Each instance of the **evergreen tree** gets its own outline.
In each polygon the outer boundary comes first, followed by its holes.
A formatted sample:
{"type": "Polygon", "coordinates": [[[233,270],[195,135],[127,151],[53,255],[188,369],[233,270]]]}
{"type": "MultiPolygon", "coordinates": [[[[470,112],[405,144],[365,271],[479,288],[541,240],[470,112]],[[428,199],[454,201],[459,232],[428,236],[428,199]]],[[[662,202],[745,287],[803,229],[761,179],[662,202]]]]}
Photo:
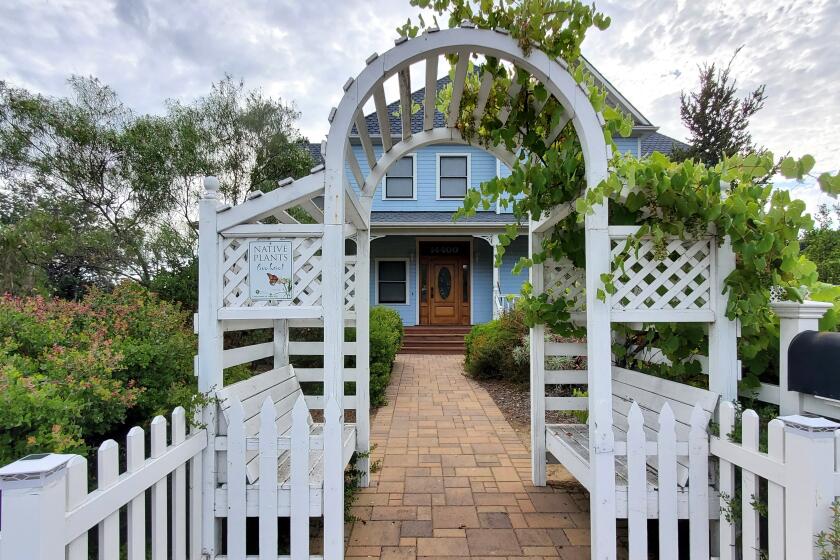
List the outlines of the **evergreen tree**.
{"type": "Polygon", "coordinates": [[[737,80],[731,76],[732,59],[724,69],[719,69],[714,63],[701,66],[699,70],[699,87],[695,92],[681,93],[680,106],[680,114],[683,122],[690,132],[689,144],[690,148],[676,155],[681,159],[691,158],[709,165],[715,165],[726,156],[745,153],[755,150],[748,128],[750,118],[765,106],[765,85],[760,86],[741,99],[737,95],[737,80]]]}

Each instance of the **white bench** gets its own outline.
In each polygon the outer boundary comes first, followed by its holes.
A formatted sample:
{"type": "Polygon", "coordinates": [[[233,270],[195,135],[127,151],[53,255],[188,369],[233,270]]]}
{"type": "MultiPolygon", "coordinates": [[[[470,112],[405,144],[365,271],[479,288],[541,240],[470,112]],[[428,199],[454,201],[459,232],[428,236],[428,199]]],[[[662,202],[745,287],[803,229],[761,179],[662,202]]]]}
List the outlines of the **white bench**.
{"type": "MultiPolygon", "coordinates": [[[[280,437],[289,436],[292,426],[292,410],[302,392],[292,365],[287,365],[257,375],[226,387],[216,392],[225,425],[229,424],[229,411],[232,398],[238,399],[244,411],[244,424],[246,438],[258,437],[260,421],[259,415],[266,398],[270,395],[275,405],[278,433],[280,437]]],[[[319,487],[323,486],[323,448],[310,450],[310,487],[319,487]]],[[[356,443],[356,433],[355,424],[344,423],[342,436],[343,454],[343,466],[347,465],[354,452],[356,443]]],[[[261,478],[258,451],[249,449],[246,453],[246,475],[248,484],[256,486],[261,478]]],[[[278,455],[277,485],[284,489],[289,489],[290,467],[290,454],[287,449],[278,455]]],[[[307,419],[310,426],[310,438],[314,436],[319,437],[323,432],[323,424],[314,422],[310,414],[307,419]]]]}
{"type": "MultiPolygon", "coordinates": [[[[637,403],[641,410],[644,420],[644,431],[648,442],[656,442],[659,425],[659,415],[663,405],[667,402],[674,413],[677,441],[688,442],[692,410],[698,403],[704,412],[706,428],[720,398],[717,394],[706,390],[618,367],[613,367],[612,390],[613,429],[616,442],[627,442],[628,414],[633,401],[637,403]]],[[[585,424],[548,424],[545,429],[546,449],[586,488],[590,490],[589,427],[585,424]]],[[[627,517],[627,471],[626,456],[617,455],[615,468],[616,474],[616,503],[617,517],[627,517]]],[[[688,462],[686,457],[677,455],[678,510],[680,519],[688,516],[688,462]]],[[[657,512],[657,455],[647,455],[647,488],[649,512],[657,512]]],[[[716,517],[718,494],[710,490],[710,514],[716,517]]]]}

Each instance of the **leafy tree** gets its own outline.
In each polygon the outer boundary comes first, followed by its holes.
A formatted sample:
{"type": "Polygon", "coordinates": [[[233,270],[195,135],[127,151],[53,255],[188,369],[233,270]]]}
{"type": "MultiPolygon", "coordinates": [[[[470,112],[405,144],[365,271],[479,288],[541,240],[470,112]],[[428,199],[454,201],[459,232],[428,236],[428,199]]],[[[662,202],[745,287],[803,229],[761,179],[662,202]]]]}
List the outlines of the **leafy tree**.
{"type": "Polygon", "coordinates": [[[840,226],[840,205],[835,204],[833,208],[823,203],[819,208],[816,218],[818,226],[806,233],[802,241],[803,254],[816,264],[818,276],[821,281],[829,284],[840,285],[840,230],[834,228],[835,218],[840,226]]]}
{"type": "Polygon", "coordinates": [[[190,104],[170,102],[164,116],[138,115],[124,105],[114,91],[94,78],[71,77],[69,98],[49,98],[0,83],[0,192],[0,289],[14,293],[45,293],[78,299],[90,285],[110,286],[123,277],[159,287],[183,303],[193,302],[194,256],[197,228],[195,211],[202,175],[219,175],[224,199],[232,204],[241,201],[248,190],[272,190],[281,178],[306,174],[312,161],[294,124],[300,115],[293,108],[227,77],[213,86],[210,93],[190,104]]]}
{"type": "Polygon", "coordinates": [[[692,158],[711,166],[716,165],[725,157],[730,157],[737,154],[745,154],[755,149],[748,128],[750,118],[765,106],[765,85],[759,86],[742,99],[737,97],[737,80],[731,77],[731,69],[732,59],[725,69],[718,69],[715,64],[705,64],[699,68],[699,86],[697,90],[687,94],[683,92],[680,97],[680,113],[683,122],[690,132],[689,148],[677,154],[676,158],[692,158]]]}

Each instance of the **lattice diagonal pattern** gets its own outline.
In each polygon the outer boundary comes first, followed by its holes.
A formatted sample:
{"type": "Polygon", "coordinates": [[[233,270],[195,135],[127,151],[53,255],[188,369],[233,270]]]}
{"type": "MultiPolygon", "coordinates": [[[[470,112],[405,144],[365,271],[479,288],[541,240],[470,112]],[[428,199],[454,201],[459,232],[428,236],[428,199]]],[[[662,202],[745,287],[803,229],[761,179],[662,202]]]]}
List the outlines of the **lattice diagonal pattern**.
{"type": "MultiPolygon", "coordinates": [[[[713,239],[707,238],[694,241],[671,240],[667,245],[664,260],[657,260],[654,255],[654,241],[644,239],[640,244],[638,251],[631,249],[624,255],[626,260],[623,269],[616,270],[615,279],[616,292],[611,297],[613,310],[695,310],[710,309],[712,302],[711,290],[713,239]]],[[[611,245],[613,263],[624,251],[626,239],[613,239],[611,245]]]]}
{"type": "MultiPolygon", "coordinates": [[[[284,301],[255,301],[250,299],[249,284],[248,248],[251,241],[270,239],[264,238],[232,238],[222,240],[222,271],[223,305],[227,307],[296,306],[315,306],[321,304],[322,292],[322,262],[321,257],[322,239],[318,237],[293,239],[293,276],[292,299],[284,301]]],[[[348,257],[349,261],[345,268],[345,309],[353,309],[355,292],[355,257],[348,257]]]]}
{"type": "Polygon", "coordinates": [[[545,261],[544,266],[544,287],[546,292],[550,294],[549,299],[553,300],[561,297],[573,303],[570,311],[585,311],[585,270],[574,266],[567,258],[560,261],[545,261]]]}

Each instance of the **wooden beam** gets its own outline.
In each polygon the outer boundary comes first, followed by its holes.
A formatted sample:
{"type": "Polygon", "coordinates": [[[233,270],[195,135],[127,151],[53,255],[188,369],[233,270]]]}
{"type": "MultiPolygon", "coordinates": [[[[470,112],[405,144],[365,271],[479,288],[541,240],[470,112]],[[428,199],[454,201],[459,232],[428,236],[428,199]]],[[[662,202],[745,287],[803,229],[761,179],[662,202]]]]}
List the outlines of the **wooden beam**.
{"type": "Polygon", "coordinates": [[[348,183],[345,183],[345,209],[346,217],[357,229],[369,229],[370,214],[364,208],[357,194],[348,183]]]}
{"type": "Polygon", "coordinates": [[[434,128],[434,119],[436,112],[437,84],[437,80],[438,62],[439,56],[435,54],[426,59],[426,70],[424,100],[424,130],[428,131],[434,128]]]}
{"type": "Polygon", "coordinates": [[[532,222],[532,227],[535,233],[541,233],[545,232],[570,214],[572,210],[572,204],[565,204],[561,206],[556,206],[550,210],[547,216],[542,216],[537,220],[532,222]]]}
{"type": "Polygon", "coordinates": [[[468,69],[469,57],[470,53],[467,51],[460,51],[458,61],[456,65],[451,98],[447,122],[447,127],[454,128],[457,122],[460,111],[460,105],[468,69]]]}
{"type": "Polygon", "coordinates": [[[324,218],[323,211],[316,205],[312,199],[308,199],[303,201],[299,204],[299,208],[307,214],[319,224],[323,224],[324,218]]]}
{"type": "Polygon", "coordinates": [[[230,228],[221,234],[224,238],[243,237],[321,237],[323,234],[323,224],[285,224],[281,225],[273,224],[244,224],[230,228]]]}
{"type": "Polygon", "coordinates": [[[222,232],[231,227],[241,224],[259,220],[278,211],[293,207],[324,192],[324,175],[323,170],[294,181],[286,186],[280,187],[259,197],[248,200],[218,215],[218,231],[222,232]]]}
{"type": "Polygon", "coordinates": [[[546,139],[546,145],[549,146],[554,143],[559,136],[563,129],[572,118],[573,114],[568,110],[564,109],[564,114],[561,118],[557,125],[553,128],[546,139]]]}
{"type": "Polygon", "coordinates": [[[402,128],[402,139],[405,140],[411,137],[412,132],[411,129],[412,106],[410,76],[410,67],[404,67],[398,74],[400,101],[400,112],[402,128]]]}
{"type": "Polygon", "coordinates": [[[512,106],[520,92],[522,85],[518,83],[515,72],[507,94],[509,104],[502,108],[499,114],[499,121],[504,124],[507,120],[512,110],[512,106]]]}
{"type": "Polygon", "coordinates": [[[345,153],[345,159],[349,166],[352,174],[356,182],[357,186],[361,189],[365,182],[365,179],[358,161],[350,143],[348,141],[345,153]]]}
{"type": "Polygon", "coordinates": [[[387,110],[387,105],[383,86],[379,85],[374,91],[373,95],[383,148],[387,153],[392,147],[392,143],[389,116],[387,110]]]}
{"type": "Polygon", "coordinates": [[[494,81],[494,75],[485,68],[482,78],[477,100],[476,107],[473,112],[473,117],[475,121],[480,122],[485,110],[486,104],[488,100],[490,91],[494,81]]]}
{"type": "Polygon", "coordinates": [[[357,114],[355,120],[355,125],[366,156],[369,168],[372,169],[376,166],[377,161],[371,139],[368,130],[366,120],[362,111],[360,110],[357,114]]]}

